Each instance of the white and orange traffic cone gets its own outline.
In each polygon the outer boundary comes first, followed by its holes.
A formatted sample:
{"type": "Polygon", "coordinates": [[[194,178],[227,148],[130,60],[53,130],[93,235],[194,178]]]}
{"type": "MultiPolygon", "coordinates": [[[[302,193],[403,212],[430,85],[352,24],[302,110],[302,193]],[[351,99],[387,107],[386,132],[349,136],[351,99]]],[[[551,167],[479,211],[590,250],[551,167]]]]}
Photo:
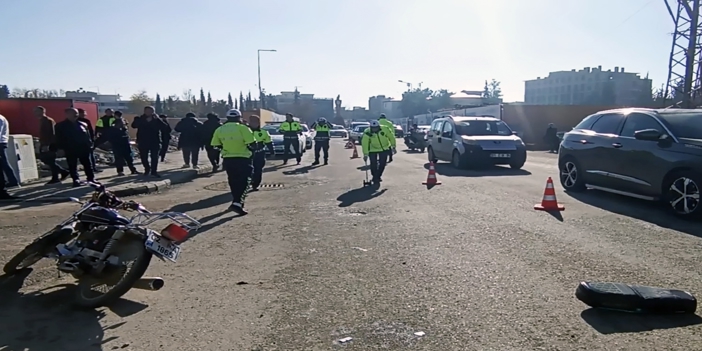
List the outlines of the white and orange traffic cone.
{"type": "Polygon", "coordinates": [[[355,144],[353,144],[353,153],[351,157],[349,158],[352,159],[356,159],[361,157],[359,155],[355,144]]]}
{"type": "Polygon", "coordinates": [[[427,180],[421,184],[431,186],[437,185],[441,185],[442,183],[438,180],[436,176],[435,165],[433,161],[429,161],[429,166],[427,180]]]}
{"type": "Polygon", "coordinates": [[[542,201],[540,204],[533,205],[535,210],[546,211],[564,211],[565,207],[557,202],[553,181],[550,176],[547,180],[542,201]]]}

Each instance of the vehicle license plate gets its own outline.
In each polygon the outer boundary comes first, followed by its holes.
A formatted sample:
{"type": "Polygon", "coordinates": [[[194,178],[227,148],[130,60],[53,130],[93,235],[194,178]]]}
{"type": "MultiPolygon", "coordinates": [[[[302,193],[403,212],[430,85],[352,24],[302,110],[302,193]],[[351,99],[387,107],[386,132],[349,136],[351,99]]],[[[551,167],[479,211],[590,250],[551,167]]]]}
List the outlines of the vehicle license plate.
{"type": "Polygon", "coordinates": [[[498,153],[497,153],[490,154],[490,157],[495,158],[510,158],[511,156],[511,154],[498,153]]]}
{"type": "Polygon", "coordinates": [[[144,246],[156,254],[172,262],[176,262],[181,250],[180,246],[163,237],[153,233],[149,233],[149,235],[144,246]]]}

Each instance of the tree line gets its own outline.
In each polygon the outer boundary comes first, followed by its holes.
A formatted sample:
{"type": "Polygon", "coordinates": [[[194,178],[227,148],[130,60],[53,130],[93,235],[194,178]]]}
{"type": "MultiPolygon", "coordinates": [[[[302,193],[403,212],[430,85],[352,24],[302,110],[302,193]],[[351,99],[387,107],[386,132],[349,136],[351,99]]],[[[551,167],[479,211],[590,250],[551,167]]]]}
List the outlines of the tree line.
{"type": "MultiPolygon", "coordinates": [[[[431,90],[433,89],[418,87],[420,88],[411,89],[403,93],[400,108],[404,116],[412,116],[443,111],[463,108],[463,106],[457,105],[452,102],[451,97],[456,93],[445,89],[431,90]]],[[[485,80],[485,85],[482,94],[484,105],[501,103],[502,93],[499,81],[493,79],[490,81],[485,80]]]]}

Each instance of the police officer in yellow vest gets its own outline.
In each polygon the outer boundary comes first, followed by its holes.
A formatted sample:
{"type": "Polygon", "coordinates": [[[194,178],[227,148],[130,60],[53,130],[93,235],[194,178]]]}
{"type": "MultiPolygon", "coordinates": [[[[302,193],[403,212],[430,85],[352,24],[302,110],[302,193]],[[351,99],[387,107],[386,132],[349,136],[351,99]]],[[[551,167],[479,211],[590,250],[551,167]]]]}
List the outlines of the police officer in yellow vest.
{"type": "Polygon", "coordinates": [[[95,127],[95,131],[98,136],[106,132],[107,128],[112,127],[115,121],[114,112],[111,108],[105,109],[105,115],[99,118],[96,123],[95,127]]]}
{"type": "Polygon", "coordinates": [[[395,128],[393,123],[387,119],[385,114],[381,114],[378,121],[381,126],[384,130],[388,137],[391,143],[391,149],[387,153],[387,163],[393,162],[393,156],[396,152],[396,147],[395,128]]]}
{"type": "Polygon", "coordinates": [[[253,169],[251,179],[250,187],[249,191],[257,191],[261,183],[262,179],[263,167],[264,169],[266,158],[266,148],[272,156],[275,154],[271,137],[268,131],[260,128],[260,117],[255,115],[249,116],[249,126],[253,133],[254,134],[255,146],[252,157],[252,163],[253,169]]]}
{"type": "Polygon", "coordinates": [[[381,178],[386,165],[386,153],[391,149],[391,142],[384,128],[383,129],[378,121],[370,121],[370,127],[365,130],[361,141],[364,163],[370,158],[370,170],[373,178],[372,180],[376,185],[383,181],[381,178]]]}
{"type": "Polygon", "coordinates": [[[280,132],[283,133],[284,143],[283,164],[287,164],[289,157],[291,148],[293,149],[298,166],[301,161],[301,154],[300,149],[299,136],[302,132],[302,128],[299,122],[295,121],[292,114],[288,113],[286,116],[286,121],[282,123],[279,129],[280,132]]]}
{"type": "Polygon", "coordinates": [[[249,127],[241,123],[242,119],[241,111],[235,109],[231,109],[226,113],[227,121],[222,126],[215,130],[210,145],[222,149],[223,167],[227,174],[229,186],[233,199],[230,209],[240,215],[246,215],[247,213],[244,209],[244,198],[252,171],[252,162],[251,158],[255,149],[255,140],[254,135],[249,127]]]}
{"type": "Polygon", "coordinates": [[[313,124],[310,128],[315,130],[315,134],[314,139],[315,143],[314,150],[315,160],[312,165],[319,165],[320,151],[323,151],[324,155],[324,165],[328,165],[328,156],[330,137],[329,132],[332,128],[332,125],[323,117],[318,119],[318,121],[313,124]]]}

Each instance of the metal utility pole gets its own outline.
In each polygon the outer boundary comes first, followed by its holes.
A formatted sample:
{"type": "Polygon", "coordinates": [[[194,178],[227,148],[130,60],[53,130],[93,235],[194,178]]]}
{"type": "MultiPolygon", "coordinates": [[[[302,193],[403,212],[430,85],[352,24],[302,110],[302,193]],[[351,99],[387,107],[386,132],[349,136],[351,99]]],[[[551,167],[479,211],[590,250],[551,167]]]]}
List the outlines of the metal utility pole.
{"type": "Polygon", "coordinates": [[[693,108],[700,103],[700,87],[702,86],[700,70],[700,63],[702,59],[702,23],[700,19],[700,0],[665,0],[665,4],[674,24],[675,28],[669,62],[669,69],[664,98],[666,102],[682,108],[693,108]]]}
{"type": "Polygon", "coordinates": [[[277,52],[277,50],[273,49],[259,49],[257,50],[258,68],[258,80],[259,96],[259,100],[262,100],[263,92],[263,90],[261,84],[261,52],[277,52]]]}

